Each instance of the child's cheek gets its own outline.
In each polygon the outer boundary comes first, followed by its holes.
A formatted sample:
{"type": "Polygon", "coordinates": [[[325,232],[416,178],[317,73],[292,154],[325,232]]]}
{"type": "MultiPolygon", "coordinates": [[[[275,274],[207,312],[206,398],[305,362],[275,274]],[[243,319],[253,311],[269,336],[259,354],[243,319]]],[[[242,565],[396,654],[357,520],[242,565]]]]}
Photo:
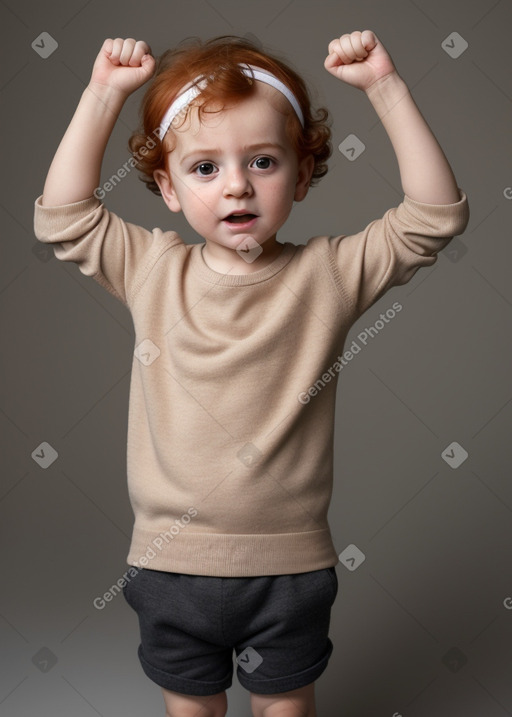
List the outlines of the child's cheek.
{"type": "Polygon", "coordinates": [[[289,196],[293,195],[294,183],[290,177],[284,177],[279,179],[279,181],[269,181],[266,187],[269,196],[274,198],[276,202],[286,202],[289,196]]]}
{"type": "Polygon", "coordinates": [[[280,200],[283,206],[284,211],[288,213],[293,205],[295,194],[297,177],[294,175],[287,178],[286,184],[281,184],[280,187],[276,188],[276,196],[278,192],[279,194],[280,200]]]}

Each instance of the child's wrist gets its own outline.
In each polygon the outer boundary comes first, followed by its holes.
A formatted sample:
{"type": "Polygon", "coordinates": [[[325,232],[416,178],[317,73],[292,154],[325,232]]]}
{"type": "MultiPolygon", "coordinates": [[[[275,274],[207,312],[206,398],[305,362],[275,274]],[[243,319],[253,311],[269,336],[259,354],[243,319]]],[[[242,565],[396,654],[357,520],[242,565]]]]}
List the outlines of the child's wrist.
{"type": "Polygon", "coordinates": [[[370,101],[378,113],[387,112],[399,101],[405,96],[410,94],[408,86],[396,70],[392,72],[376,81],[365,90],[367,96],[370,101]]]}
{"type": "Polygon", "coordinates": [[[84,93],[89,99],[94,99],[107,109],[118,113],[124,104],[128,96],[127,93],[116,88],[106,85],[90,81],[85,90],[84,93]]]}

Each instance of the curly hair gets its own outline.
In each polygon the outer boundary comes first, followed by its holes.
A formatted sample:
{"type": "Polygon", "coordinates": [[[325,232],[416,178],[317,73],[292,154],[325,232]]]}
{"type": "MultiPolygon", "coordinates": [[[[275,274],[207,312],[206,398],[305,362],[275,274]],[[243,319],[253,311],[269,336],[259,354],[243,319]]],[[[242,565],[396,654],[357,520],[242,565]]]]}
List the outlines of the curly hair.
{"type": "Polygon", "coordinates": [[[287,135],[298,156],[299,161],[308,155],[313,155],[314,167],[309,186],[314,186],[328,171],[327,161],[332,153],[331,135],[329,111],[323,107],[317,109],[314,117],[309,93],[304,81],[285,61],[260,49],[248,39],[230,35],[224,35],[205,41],[195,37],[183,41],[176,48],[165,51],[157,60],[155,74],[143,98],[140,109],[140,127],[130,136],[128,144],[133,156],[134,165],[141,173],[141,179],[153,194],[162,195],[153,177],[155,169],[165,169],[166,153],[172,149],[172,128],[161,141],[157,131],[167,109],[185,85],[191,83],[199,76],[213,76],[213,80],[207,84],[193,104],[197,104],[200,119],[212,104],[222,103],[219,111],[228,104],[235,103],[255,92],[253,80],[242,73],[239,63],[253,64],[272,73],[290,89],[296,97],[304,116],[304,129],[293,111],[288,113],[285,127],[287,135]]]}

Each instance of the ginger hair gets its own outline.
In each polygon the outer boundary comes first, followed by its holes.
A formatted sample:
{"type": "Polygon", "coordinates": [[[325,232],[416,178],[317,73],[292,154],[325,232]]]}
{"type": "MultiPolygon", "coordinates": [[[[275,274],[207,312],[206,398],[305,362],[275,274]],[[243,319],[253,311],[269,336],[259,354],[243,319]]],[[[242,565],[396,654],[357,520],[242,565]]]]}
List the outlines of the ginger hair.
{"type": "Polygon", "coordinates": [[[332,152],[329,110],[321,106],[313,113],[309,92],[303,79],[284,60],[261,50],[248,39],[230,35],[224,35],[205,41],[198,38],[189,38],[175,48],[165,51],[157,60],[155,74],[143,98],[140,109],[140,126],[131,136],[128,143],[141,179],[150,191],[157,195],[162,195],[153,177],[155,169],[165,169],[166,153],[172,150],[174,120],[162,142],[159,138],[157,131],[165,113],[172,102],[184,87],[200,76],[213,77],[192,104],[198,106],[199,120],[212,104],[221,104],[220,111],[226,106],[237,102],[255,91],[253,79],[244,75],[237,63],[248,63],[269,71],[284,83],[296,97],[304,116],[304,129],[290,104],[286,119],[285,131],[300,160],[311,153],[314,159],[314,168],[309,186],[314,186],[328,171],[327,161],[332,152]]]}

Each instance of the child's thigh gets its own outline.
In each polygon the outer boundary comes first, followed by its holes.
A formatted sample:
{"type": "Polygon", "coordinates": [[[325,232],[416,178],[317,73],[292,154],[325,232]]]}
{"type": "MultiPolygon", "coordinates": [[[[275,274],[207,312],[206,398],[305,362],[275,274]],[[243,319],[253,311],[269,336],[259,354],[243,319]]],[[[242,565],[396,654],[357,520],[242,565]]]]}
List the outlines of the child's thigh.
{"type": "Polygon", "coordinates": [[[166,717],[225,717],[227,710],[227,697],[225,691],[212,696],[191,696],[182,694],[162,688],[166,712],[166,717]]]}

